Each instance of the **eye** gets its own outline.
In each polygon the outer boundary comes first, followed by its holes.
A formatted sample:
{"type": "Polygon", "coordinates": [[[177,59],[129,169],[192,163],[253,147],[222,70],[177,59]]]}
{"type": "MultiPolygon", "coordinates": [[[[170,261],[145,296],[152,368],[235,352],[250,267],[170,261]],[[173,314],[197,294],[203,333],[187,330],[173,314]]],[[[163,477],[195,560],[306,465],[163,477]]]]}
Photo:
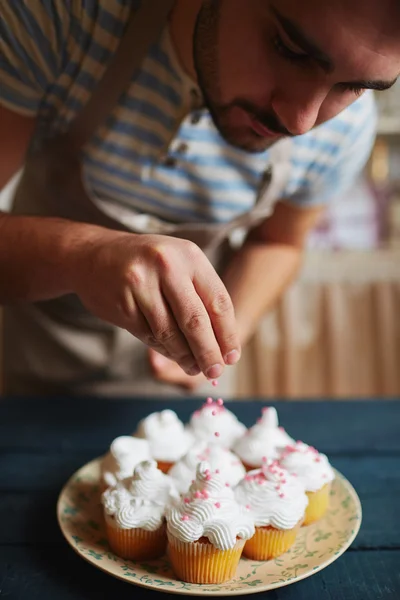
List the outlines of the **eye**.
{"type": "Polygon", "coordinates": [[[342,90],[351,92],[355,94],[356,96],[360,96],[364,93],[365,89],[365,88],[356,85],[346,84],[339,84],[339,85],[342,89],[342,90]]]}
{"type": "Polygon", "coordinates": [[[291,48],[284,42],[279,34],[276,35],[273,41],[275,49],[278,54],[289,60],[296,61],[303,61],[308,59],[308,55],[301,51],[297,51],[291,48]]]}

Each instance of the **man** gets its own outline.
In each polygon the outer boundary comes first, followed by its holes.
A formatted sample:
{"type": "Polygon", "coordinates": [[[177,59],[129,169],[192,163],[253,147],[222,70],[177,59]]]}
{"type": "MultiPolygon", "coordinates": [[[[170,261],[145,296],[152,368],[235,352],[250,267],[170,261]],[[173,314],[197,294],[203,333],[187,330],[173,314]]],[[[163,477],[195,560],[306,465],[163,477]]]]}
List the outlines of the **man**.
{"type": "MultiPolygon", "coordinates": [[[[123,33],[149,3],[154,18],[169,2],[122,0],[36,0],[16,0],[1,5],[1,148],[0,185],[5,184],[26,159],[27,178],[15,202],[13,215],[0,215],[0,301],[8,306],[5,313],[5,372],[7,393],[94,391],[98,393],[169,390],[152,384],[156,380],[193,388],[203,380],[219,378],[225,366],[235,364],[263,314],[274,304],[299,269],[304,241],[328,201],[345,190],[364,165],[373,143],[375,116],[371,89],[381,91],[392,86],[400,71],[399,0],[333,0],[326,4],[315,0],[176,0],[161,33],[148,42],[149,48],[104,120],[95,121],[123,66],[136,51],[132,35],[124,50],[118,50],[123,33]],[[108,67],[112,73],[100,91],[97,86],[108,67]],[[82,166],[84,187],[77,175],[77,156],[82,166]],[[78,192],[65,192],[72,182],[78,192]],[[116,55],[120,64],[109,67],[116,55]],[[40,174],[52,172],[50,180],[40,174]]],[[[134,30],[139,40],[148,24],[134,30]]]]}

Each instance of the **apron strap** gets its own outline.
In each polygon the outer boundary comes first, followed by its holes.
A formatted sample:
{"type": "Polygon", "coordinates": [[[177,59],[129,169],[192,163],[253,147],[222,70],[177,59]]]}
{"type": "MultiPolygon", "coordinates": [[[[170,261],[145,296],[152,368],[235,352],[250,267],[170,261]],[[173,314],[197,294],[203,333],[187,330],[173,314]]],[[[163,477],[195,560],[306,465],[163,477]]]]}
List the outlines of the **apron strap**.
{"type": "Polygon", "coordinates": [[[139,69],[151,45],[160,34],[175,0],[142,0],[140,7],[136,12],[132,10],[125,31],[117,49],[112,58],[110,63],[86,105],[71,124],[70,128],[63,136],[64,143],[72,153],[78,152],[90,139],[96,130],[106,119],[117,104],[119,99],[132,79],[133,74],[139,69]]]}

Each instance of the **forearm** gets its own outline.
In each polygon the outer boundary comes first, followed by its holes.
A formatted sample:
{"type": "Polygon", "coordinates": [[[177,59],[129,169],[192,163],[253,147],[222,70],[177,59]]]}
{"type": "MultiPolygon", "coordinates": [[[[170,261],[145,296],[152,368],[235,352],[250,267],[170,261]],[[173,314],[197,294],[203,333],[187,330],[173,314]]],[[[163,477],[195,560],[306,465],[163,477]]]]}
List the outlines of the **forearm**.
{"type": "Polygon", "coordinates": [[[98,229],[89,225],[51,218],[16,216],[12,216],[0,213],[0,304],[7,304],[24,301],[29,302],[53,298],[73,291],[72,286],[73,275],[76,263],[76,255],[78,248],[85,243],[89,243],[94,230],[98,229]]]}
{"type": "Polygon", "coordinates": [[[247,241],[228,267],[223,277],[224,282],[233,301],[241,342],[244,346],[254,332],[261,318],[266,312],[274,306],[282,294],[298,272],[301,262],[302,253],[301,249],[289,245],[279,244],[268,244],[264,242],[247,241]]]}

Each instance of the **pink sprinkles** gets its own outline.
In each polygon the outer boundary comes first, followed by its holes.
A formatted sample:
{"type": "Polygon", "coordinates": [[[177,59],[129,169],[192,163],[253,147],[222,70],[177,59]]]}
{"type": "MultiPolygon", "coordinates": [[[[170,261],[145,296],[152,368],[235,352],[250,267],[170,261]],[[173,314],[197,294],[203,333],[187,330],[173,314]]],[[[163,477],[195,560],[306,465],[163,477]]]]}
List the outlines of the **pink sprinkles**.
{"type": "Polygon", "coordinates": [[[214,433],[215,437],[220,437],[220,433],[218,431],[214,433]]]}
{"type": "Polygon", "coordinates": [[[213,380],[211,383],[213,387],[217,387],[218,385],[218,380],[213,380]]]}
{"type": "Polygon", "coordinates": [[[221,503],[220,502],[216,502],[215,505],[216,508],[220,508],[221,507],[221,503]]]}
{"type": "Polygon", "coordinates": [[[189,516],[187,515],[183,515],[181,518],[182,521],[187,521],[189,520],[189,516]]]}

